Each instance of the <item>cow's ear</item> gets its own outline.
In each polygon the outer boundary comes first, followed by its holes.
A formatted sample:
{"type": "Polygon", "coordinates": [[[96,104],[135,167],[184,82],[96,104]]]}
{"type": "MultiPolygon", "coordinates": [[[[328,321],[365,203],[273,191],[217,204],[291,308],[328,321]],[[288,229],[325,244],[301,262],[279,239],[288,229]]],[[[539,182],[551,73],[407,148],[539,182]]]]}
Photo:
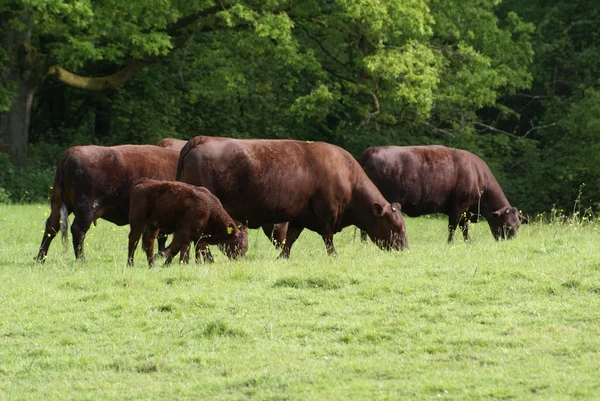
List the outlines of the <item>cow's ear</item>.
{"type": "Polygon", "coordinates": [[[374,215],[380,217],[384,215],[384,206],[377,202],[373,204],[373,211],[374,215]]]}
{"type": "Polygon", "coordinates": [[[510,207],[506,206],[497,210],[492,213],[492,216],[496,218],[500,217],[502,214],[507,213],[510,211],[510,207]]]}
{"type": "Polygon", "coordinates": [[[235,231],[235,224],[230,223],[229,225],[228,223],[227,230],[227,234],[230,235],[235,231]]]}
{"type": "Polygon", "coordinates": [[[529,222],[528,217],[524,215],[519,211],[518,215],[521,224],[528,224],[529,222]]]}

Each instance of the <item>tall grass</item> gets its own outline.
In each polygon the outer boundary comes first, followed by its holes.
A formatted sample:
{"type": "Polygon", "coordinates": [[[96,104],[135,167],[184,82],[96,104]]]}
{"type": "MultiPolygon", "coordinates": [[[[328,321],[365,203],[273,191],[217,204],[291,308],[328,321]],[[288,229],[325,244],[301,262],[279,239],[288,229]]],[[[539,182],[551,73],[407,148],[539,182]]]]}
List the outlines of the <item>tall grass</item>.
{"type": "Polygon", "coordinates": [[[206,399],[307,400],[381,400],[598,399],[600,384],[600,270],[598,224],[579,221],[523,225],[515,241],[495,242],[485,221],[472,226],[472,243],[446,244],[446,220],[431,218],[407,219],[410,252],[387,253],[361,241],[351,228],[335,236],[338,256],[328,257],[321,239],[312,232],[303,232],[288,261],[276,259],[278,253],[260,231],[250,231],[250,250],[244,262],[230,262],[216,250],[214,265],[177,265],[167,268],[146,269],[144,254],[138,249],[135,268],[126,268],[128,228],[101,221],[89,231],[86,241],[87,263],[75,263],[71,244],[66,254],[58,237],[52,245],[45,266],[33,261],[41,239],[47,205],[0,206],[0,399],[15,400],[124,400],[206,399]]]}

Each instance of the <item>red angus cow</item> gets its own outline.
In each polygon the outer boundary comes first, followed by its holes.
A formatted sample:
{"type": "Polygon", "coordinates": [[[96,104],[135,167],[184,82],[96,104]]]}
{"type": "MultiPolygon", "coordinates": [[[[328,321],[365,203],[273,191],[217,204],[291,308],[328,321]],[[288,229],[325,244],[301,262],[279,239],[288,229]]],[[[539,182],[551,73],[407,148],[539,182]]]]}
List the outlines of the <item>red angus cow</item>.
{"type": "MultiPolygon", "coordinates": [[[[287,223],[283,225],[267,225],[262,227],[264,233],[273,243],[278,249],[285,236],[287,228],[287,223]]],[[[188,141],[172,138],[164,138],[155,145],[180,151],[188,141]]],[[[164,252],[164,244],[165,240],[163,235],[159,235],[158,239],[159,243],[159,253],[161,256],[164,252]]],[[[205,256],[210,260],[212,260],[209,251],[205,256]]],[[[242,225],[242,229],[247,232],[247,228],[242,225]]],[[[227,251],[223,250],[221,251],[225,252],[227,251]]]]}
{"type": "Polygon", "coordinates": [[[332,235],[348,225],[355,225],[365,230],[382,249],[404,249],[407,245],[404,222],[398,203],[390,204],[368,178],[355,159],[345,150],[337,146],[321,142],[312,143],[292,140],[247,140],[199,136],[190,140],[181,151],[177,172],[177,180],[205,187],[218,197],[230,215],[252,228],[283,222],[289,222],[285,242],[282,247],[281,257],[289,257],[291,246],[305,227],[321,235],[330,254],[335,252],[332,235]]]}
{"type": "Polygon", "coordinates": [[[405,147],[393,146],[371,147],[365,150],[359,158],[359,162],[369,177],[389,202],[399,202],[402,206],[403,212],[412,217],[434,213],[443,213],[449,215],[449,229],[448,242],[452,241],[457,225],[461,227],[465,240],[469,240],[468,221],[476,222],[479,216],[485,217],[488,222],[495,240],[514,237],[520,224],[520,215],[517,208],[511,206],[494,176],[485,162],[473,153],[463,150],[434,145],[435,146],[413,146],[405,147]]]}
{"type": "Polygon", "coordinates": [[[67,149],[62,155],[58,163],[51,200],[51,213],[46,223],[46,227],[37,258],[39,262],[44,262],[51,242],[60,229],[66,241],[67,218],[70,213],[74,213],[75,217],[71,229],[76,259],[84,259],[83,247],[84,238],[91,224],[101,218],[118,225],[129,224],[129,215],[130,193],[135,182],[144,177],[174,181],[179,152],[151,145],[123,145],[113,147],[91,146],[77,146],[67,149]]]}
{"type": "MultiPolygon", "coordinates": [[[[149,266],[154,266],[154,241],[160,230],[166,233],[174,233],[173,241],[165,252],[165,265],[170,264],[174,256],[181,250],[181,260],[187,263],[190,242],[198,243],[202,239],[203,243],[214,245],[222,245],[229,250],[228,254],[232,259],[245,254],[247,250],[247,232],[240,231],[234,221],[223,208],[219,200],[205,188],[198,187],[180,182],[169,182],[144,179],[135,184],[131,192],[129,221],[130,225],[129,242],[128,265],[133,266],[134,254],[138,242],[143,233],[143,248],[146,252],[149,266]]],[[[199,261],[203,249],[197,244],[196,249],[196,260],[199,261]]]]}

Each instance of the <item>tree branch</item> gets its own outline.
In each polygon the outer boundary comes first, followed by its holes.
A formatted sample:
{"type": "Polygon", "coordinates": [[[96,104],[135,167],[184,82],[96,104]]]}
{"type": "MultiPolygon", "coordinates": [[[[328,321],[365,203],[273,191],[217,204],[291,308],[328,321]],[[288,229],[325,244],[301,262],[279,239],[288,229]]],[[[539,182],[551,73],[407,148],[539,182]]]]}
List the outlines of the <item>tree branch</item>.
{"type": "Polygon", "coordinates": [[[449,130],[443,129],[433,125],[431,123],[425,122],[424,123],[424,124],[433,130],[436,131],[446,134],[452,137],[456,137],[455,133],[449,130]]]}
{"type": "Polygon", "coordinates": [[[551,123],[540,126],[533,126],[533,123],[530,122],[532,126],[524,135],[520,136],[513,133],[508,132],[480,122],[474,122],[473,124],[484,128],[484,131],[488,130],[506,135],[513,138],[520,139],[524,139],[532,132],[541,129],[557,125],[557,123],[551,123]]]}
{"type": "MultiPolygon", "coordinates": [[[[46,76],[53,76],[61,82],[72,87],[88,91],[93,91],[98,92],[117,89],[123,86],[137,74],[141,70],[158,59],[158,56],[149,56],[139,60],[132,60],[120,70],[113,74],[102,77],[88,77],[79,75],[66,70],[58,64],[49,66],[47,71],[46,76]]],[[[221,27],[211,26],[204,26],[197,30],[190,33],[180,33],[183,29],[198,21],[200,19],[214,14],[219,11],[226,10],[226,7],[214,6],[181,18],[171,25],[164,31],[172,37],[172,44],[174,49],[181,47],[196,33],[203,33],[221,29],[221,27]]]]}
{"type": "Polygon", "coordinates": [[[98,92],[108,90],[118,89],[130,80],[133,76],[148,64],[137,59],[119,71],[111,75],[103,77],[87,77],[75,74],[68,71],[58,65],[51,66],[48,71],[48,76],[52,76],[67,85],[76,88],[88,91],[94,91],[98,92]]]}

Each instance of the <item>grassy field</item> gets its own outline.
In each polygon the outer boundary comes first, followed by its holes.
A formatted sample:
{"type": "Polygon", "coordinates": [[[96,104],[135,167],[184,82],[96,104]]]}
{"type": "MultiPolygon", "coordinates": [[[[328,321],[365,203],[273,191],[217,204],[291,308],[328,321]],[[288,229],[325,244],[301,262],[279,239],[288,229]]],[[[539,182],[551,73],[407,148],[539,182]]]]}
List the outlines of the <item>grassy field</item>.
{"type": "Polygon", "coordinates": [[[384,253],[371,244],[362,244],[351,228],[335,236],[338,256],[328,257],[320,237],[305,231],[292,250],[290,261],[276,260],[277,253],[262,233],[251,231],[249,253],[243,262],[230,262],[216,250],[214,265],[177,265],[149,270],[139,247],[134,268],[126,268],[128,228],[100,221],[86,237],[88,263],[75,263],[71,244],[66,254],[58,236],[51,248],[46,265],[34,263],[48,209],[46,205],[0,206],[0,399],[5,400],[385,400],[457,400],[600,399],[600,239],[597,224],[532,224],[522,227],[516,240],[495,243],[486,222],[472,226],[472,243],[446,244],[446,220],[430,218],[407,219],[410,252],[384,253]]]}

